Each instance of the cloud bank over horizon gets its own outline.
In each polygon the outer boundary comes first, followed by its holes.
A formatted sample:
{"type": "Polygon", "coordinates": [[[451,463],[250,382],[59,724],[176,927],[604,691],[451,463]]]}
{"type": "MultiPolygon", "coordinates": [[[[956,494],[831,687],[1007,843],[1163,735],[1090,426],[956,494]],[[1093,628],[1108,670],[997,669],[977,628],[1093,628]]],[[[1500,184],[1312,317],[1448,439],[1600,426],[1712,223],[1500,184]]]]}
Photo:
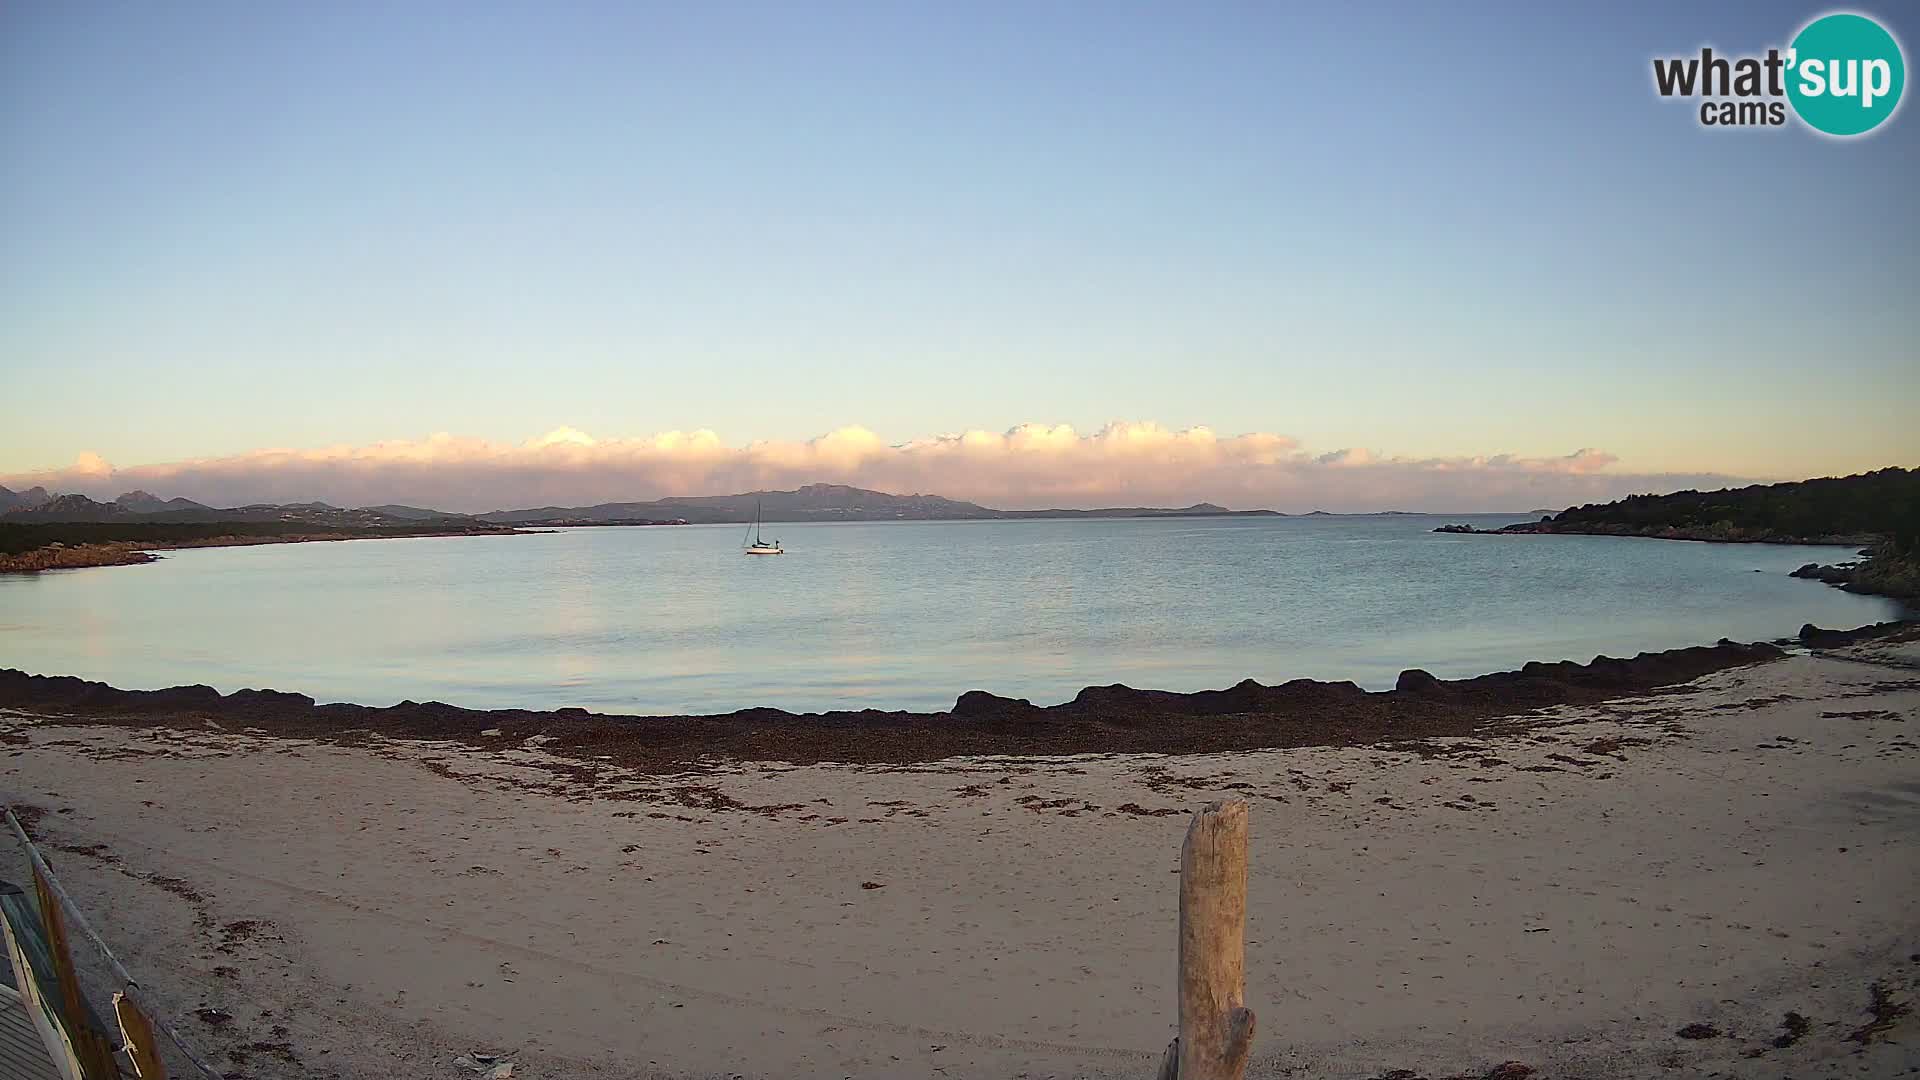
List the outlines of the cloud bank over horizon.
{"type": "Polygon", "coordinates": [[[1743,481],[1726,475],[1614,472],[1615,456],[1589,447],[1558,457],[1489,456],[1412,458],[1356,447],[1313,453],[1288,436],[1259,432],[1224,437],[1203,426],[1174,431],[1151,422],[1114,422],[1088,435],[1066,425],[1025,424],[1000,433],[978,430],[890,444],[865,427],[847,426],[804,442],[764,441],[729,447],[710,429],[604,440],[566,426],[517,444],[449,435],[307,450],[265,449],[223,457],[122,467],[87,452],[66,468],[0,477],[12,489],[36,485],[104,500],[135,488],[218,506],[316,500],[347,506],[401,503],[462,512],[791,488],[820,481],[902,493],[934,494],[1009,509],[1138,505],[1182,506],[1206,500],[1237,509],[1519,511],[1609,500],[1637,492],[1719,487],[1743,481]]]}

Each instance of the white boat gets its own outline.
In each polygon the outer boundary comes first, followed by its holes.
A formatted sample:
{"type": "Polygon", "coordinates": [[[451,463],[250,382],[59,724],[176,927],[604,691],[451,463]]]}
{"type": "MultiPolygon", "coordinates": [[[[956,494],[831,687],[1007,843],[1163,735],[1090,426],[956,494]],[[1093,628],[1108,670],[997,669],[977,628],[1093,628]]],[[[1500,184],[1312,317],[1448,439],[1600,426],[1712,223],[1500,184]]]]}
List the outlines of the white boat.
{"type": "Polygon", "coordinates": [[[761,514],[760,503],[756,499],[756,510],[753,526],[752,539],[744,546],[744,553],[750,555],[779,555],[784,553],[779,540],[767,541],[761,536],[761,514]]]}

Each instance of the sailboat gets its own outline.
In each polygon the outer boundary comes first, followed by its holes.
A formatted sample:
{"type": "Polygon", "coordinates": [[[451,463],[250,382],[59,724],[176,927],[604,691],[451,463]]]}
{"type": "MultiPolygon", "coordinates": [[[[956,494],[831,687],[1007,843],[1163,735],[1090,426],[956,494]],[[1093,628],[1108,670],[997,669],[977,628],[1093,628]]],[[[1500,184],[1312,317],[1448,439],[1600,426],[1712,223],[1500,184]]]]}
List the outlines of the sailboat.
{"type": "Polygon", "coordinates": [[[768,542],[761,535],[761,508],[759,500],[756,500],[756,510],[753,525],[753,535],[751,541],[744,546],[744,553],[750,555],[779,555],[784,553],[779,539],[768,542]]]}

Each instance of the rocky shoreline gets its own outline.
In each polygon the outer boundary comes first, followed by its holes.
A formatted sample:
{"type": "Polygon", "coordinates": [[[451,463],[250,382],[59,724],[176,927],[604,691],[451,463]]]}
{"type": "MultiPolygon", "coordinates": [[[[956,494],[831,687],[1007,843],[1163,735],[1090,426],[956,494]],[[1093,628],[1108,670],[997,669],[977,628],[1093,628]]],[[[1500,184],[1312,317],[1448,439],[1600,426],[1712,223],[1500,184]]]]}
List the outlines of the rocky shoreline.
{"type": "Polygon", "coordinates": [[[1828,565],[1808,563],[1791,572],[1790,576],[1818,581],[1858,594],[1883,596],[1905,601],[1910,607],[1920,603],[1920,559],[1883,554],[1871,550],[1862,554],[1866,557],[1852,562],[1828,565]]]}
{"type": "MultiPolygon", "coordinates": [[[[271,690],[241,690],[225,695],[203,684],[137,692],[77,678],[0,669],[0,707],[118,726],[251,730],[266,734],[356,742],[371,735],[461,742],[478,747],[513,745],[537,734],[546,751],[652,772],[675,772],[718,760],[908,764],[971,755],[1127,753],[1189,754],[1292,747],[1372,745],[1471,735],[1489,722],[1549,706],[1590,703],[1656,691],[1724,669],[1774,660],[1787,654],[1775,644],[1722,643],[1588,662],[1531,662],[1514,671],[1446,681],[1418,669],[1402,672],[1394,690],[1369,692],[1352,683],[1298,679],[1274,686],[1247,680],[1223,690],[1177,693],[1115,685],[1086,687],[1071,701],[1048,708],[978,690],[963,693],[949,711],[926,713],[868,710],[797,714],[767,707],[697,717],[600,714],[573,707],[554,711],[468,709],[437,702],[405,702],[389,707],[317,703],[307,695],[271,690]]],[[[1801,640],[1818,648],[1836,639],[1907,638],[1920,633],[1912,623],[1890,623],[1843,632],[1803,628],[1801,640]]]]}
{"type": "Polygon", "coordinates": [[[1872,535],[1828,535],[1809,537],[1787,537],[1771,535],[1730,535],[1724,530],[1695,530],[1671,527],[1634,527],[1615,524],[1567,524],[1545,519],[1487,530],[1464,524],[1449,524],[1436,527],[1432,532],[1461,535],[1598,535],[1718,543],[1851,546],[1861,548],[1859,561],[1835,564],[1808,563],[1791,572],[1789,576],[1823,582],[1857,594],[1882,596],[1912,604],[1920,601],[1920,560],[1890,552],[1885,538],[1872,535]]]}
{"type": "Polygon", "coordinates": [[[1831,546],[1866,546],[1881,542],[1885,538],[1872,534],[1825,534],[1813,536],[1789,536],[1732,529],[1700,529],[1672,526],[1637,526],[1619,523],[1566,523],[1548,519],[1532,522],[1523,522],[1492,529],[1480,528],[1464,524],[1446,524],[1430,530],[1436,533],[1471,535],[1595,535],[1715,543],[1831,546]]]}

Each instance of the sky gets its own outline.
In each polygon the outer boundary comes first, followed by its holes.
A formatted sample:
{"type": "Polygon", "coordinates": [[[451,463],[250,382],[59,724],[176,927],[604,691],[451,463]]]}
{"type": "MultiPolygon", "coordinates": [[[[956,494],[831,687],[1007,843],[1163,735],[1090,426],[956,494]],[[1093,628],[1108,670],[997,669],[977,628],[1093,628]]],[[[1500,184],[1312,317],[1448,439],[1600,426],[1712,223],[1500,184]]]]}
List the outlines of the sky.
{"type": "MultiPolygon", "coordinates": [[[[1875,135],[1839,142],[1802,128],[1714,132],[1652,90],[1652,57],[1782,47],[1821,5],[1082,3],[69,4],[24,0],[0,7],[0,484],[241,501],[261,492],[486,508],[539,497],[646,498],[747,481],[900,483],[1009,505],[1151,496],[1304,508],[1519,508],[1645,490],[1920,464],[1920,213],[1914,198],[1920,119],[1908,105],[1875,135]]],[[[1913,50],[1920,14],[1889,4],[1875,13],[1913,50]]]]}

